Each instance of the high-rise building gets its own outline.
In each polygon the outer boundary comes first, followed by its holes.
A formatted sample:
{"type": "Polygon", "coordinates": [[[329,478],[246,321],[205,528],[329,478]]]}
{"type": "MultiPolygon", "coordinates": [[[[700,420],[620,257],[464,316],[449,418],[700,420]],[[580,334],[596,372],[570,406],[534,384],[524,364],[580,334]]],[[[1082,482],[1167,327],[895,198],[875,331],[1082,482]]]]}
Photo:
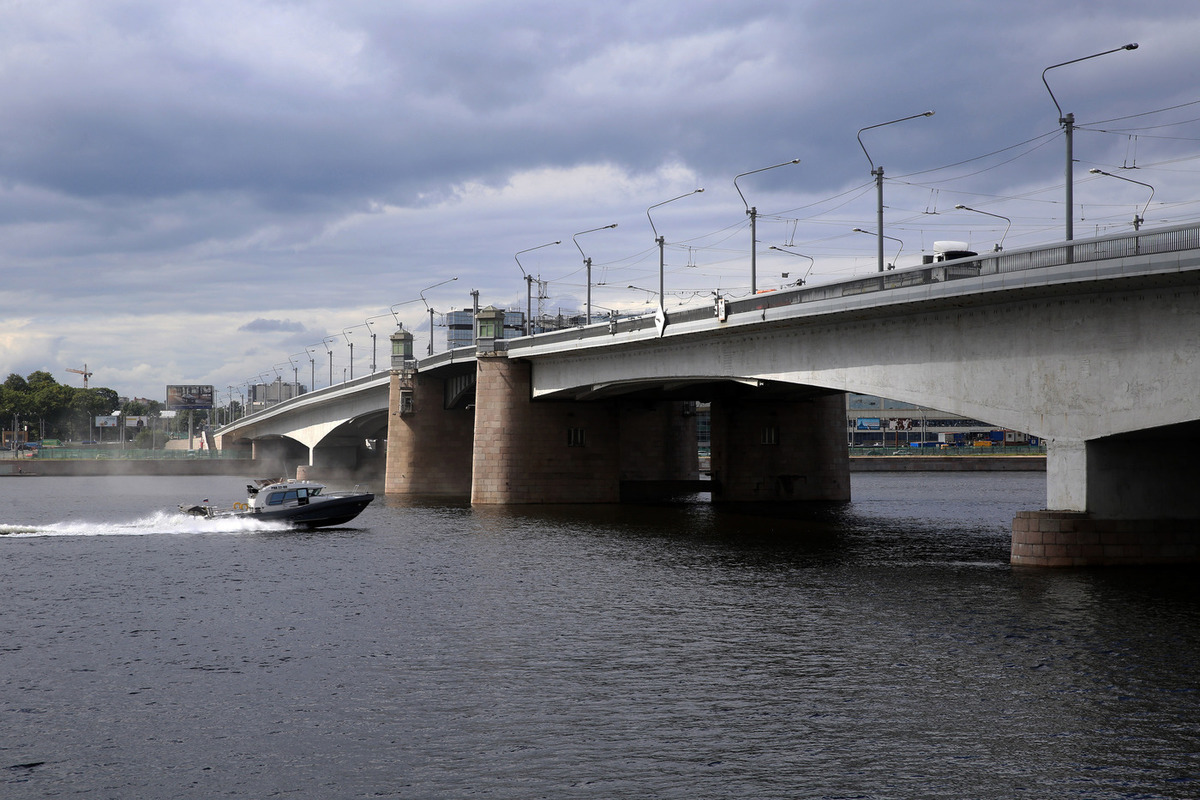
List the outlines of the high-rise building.
{"type": "MultiPolygon", "coordinates": [[[[474,329],[474,313],[472,309],[464,309],[460,311],[450,311],[446,316],[448,328],[447,342],[449,349],[474,346],[475,342],[474,329]]],[[[505,311],[503,338],[510,339],[523,335],[525,316],[522,311],[505,311]]]]}

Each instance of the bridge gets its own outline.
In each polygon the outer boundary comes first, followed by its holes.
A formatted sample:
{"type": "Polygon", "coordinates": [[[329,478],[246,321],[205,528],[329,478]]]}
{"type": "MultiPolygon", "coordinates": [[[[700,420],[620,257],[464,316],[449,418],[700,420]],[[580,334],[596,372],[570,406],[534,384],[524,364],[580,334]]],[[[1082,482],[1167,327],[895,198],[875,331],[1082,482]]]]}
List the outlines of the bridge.
{"type": "Polygon", "coordinates": [[[352,471],[371,458],[373,452],[364,443],[386,439],[388,401],[390,385],[388,372],[381,372],[298,396],[254,413],[221,428],[217,434],[220,449],[251,448],[255,459],[270,464],[269,470],[288,473],[298,465],[322,465],[352,471]]]}
{"type": "MultiPolygon", "coordinates": [[[[387,492],[463,494],[476,503],[613,502],[639,487],[680,485],[695,477],[693,400],[712,403],[713,499],[718,502],[846,500],[849,492],[843,391],[856,391],[924,405],[1044,437],[1047,441],[1047,511],[1025,512],[1014,521],[1013,563],[1047,565],[1200,559],[1196,509],[1191,499],[1197,471],[1187,451],[1200,437],[1200,228],[1192,225],[973,256],[682,311],[664,316],[627,319],[506,341],[488,341],[389,372],[386,410],[361,413],[371,424],[339,411],[323,424],[340,420],[323,435],[316,419],[276,406],[274,436],[287,437],[285,417],[305,420],[311,455],[320,452],[321,435],[342,437],[340,445],[387,419],[387,492]]],[[[380,405],[382,378],[372,375],[361,387],[380,405]]],[[[226,430],[257,424],[255,415],[226,430]]]]}

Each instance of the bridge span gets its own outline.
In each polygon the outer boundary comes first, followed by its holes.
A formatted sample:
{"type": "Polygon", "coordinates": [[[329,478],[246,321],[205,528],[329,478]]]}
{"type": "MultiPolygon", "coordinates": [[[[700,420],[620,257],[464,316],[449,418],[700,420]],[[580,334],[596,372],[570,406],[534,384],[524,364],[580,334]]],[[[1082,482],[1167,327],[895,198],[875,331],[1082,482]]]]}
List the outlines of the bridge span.
{"type": "Polygon", "coordinates": [[[269,468],[282,474],[289,473],[299,465],[322,464],[326,467],[354,471],[377,455],[365,442],[386,440],[388,422],[387,415],[390,381],[388,372],[381,372],[304,394],[254,413],[223,427],[216,433],[220,449],[252,448],[255,459],[270,464],[269,468]]]}
{"type": "Polygon", "coordinates": [[[857,391],[928,406],[1046,438],[1048,510],[1025,512],[1014,521],[1013,563],[1050,565],[1200,559],[1199,512],[1190,494],[1198,473],[1187,453],[1200,436],[1200,226],[1182,226],[946,261],[666,314],[611,322],[506,341],[480,339],[476,350],[456,351],[390,371],[386,411],[365,426],[340,413],[334,429],[353,436],[387,419],[387,491],[469,495],[475,503],[612,502],[640,487],[682,485],[696,477],[693,400],[712,403],[713,498],[719,502],[846,500],[849,496],[843,391],[857,391]]]}

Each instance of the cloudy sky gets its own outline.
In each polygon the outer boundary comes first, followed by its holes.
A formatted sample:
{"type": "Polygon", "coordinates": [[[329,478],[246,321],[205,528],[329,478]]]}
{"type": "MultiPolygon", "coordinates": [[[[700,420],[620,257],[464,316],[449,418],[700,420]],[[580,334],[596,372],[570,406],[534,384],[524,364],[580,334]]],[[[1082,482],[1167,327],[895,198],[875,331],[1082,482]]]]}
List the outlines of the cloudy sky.
{"type": "MultiPolygon", "coordinates": [[[[750,232],[740,190],[759,213],[758,288],[833,280],[876,270],[875,239],[852,229],[876,230],[872,163],[885,169],[887,260],[909,267],[940,240],[962,240],[979,250],[1033,246],[1063,237],[1065,143],[1043,69],[1137,41],[1140,47],[1052,69],[1046,77],[1063,110],[1076,115],[1075,237],[1129,231],[1135,212],[1152,228],[1200,219],[1200,52],[1200,16],[1193,1],[933,2],[662,0],[656,2],[316,0],[0,0],[0,372],[50,371],[60,382],[80,385],[80,367],[122,395],[163,400],[167,383],[212,383],[221,396],[263,376],[308,381],[313,353],[317,388],[328,384],[327,346],[334,352],[335,383],[352,372],[370,372],[373,331],[382,368],[395,315],[414,331],[422,353],[430,340],[425,290],[436,313],[470,306],[473,288],[483,304],[523,309],[526,287],[514,254],[554,240],[563,243],[524,253],[519,264],[542,281],[544,312],[578,311],[587,292],[582,254],[592,258],[593,306],[632,312],[650,308],[659,259],[647,210],[666,241],[667,307],[749,293],[750,232]],[[734,176],[798,158],[800,163],[741,178],[734,176]],[[937,113],[862,132],[858,130],[928,111],[937,113]],[[1093,166],[1125,178],[1088,174],[1093,166]]],[[[444,349],[445,327],[436,326],[435,347],[444,349]]]]}

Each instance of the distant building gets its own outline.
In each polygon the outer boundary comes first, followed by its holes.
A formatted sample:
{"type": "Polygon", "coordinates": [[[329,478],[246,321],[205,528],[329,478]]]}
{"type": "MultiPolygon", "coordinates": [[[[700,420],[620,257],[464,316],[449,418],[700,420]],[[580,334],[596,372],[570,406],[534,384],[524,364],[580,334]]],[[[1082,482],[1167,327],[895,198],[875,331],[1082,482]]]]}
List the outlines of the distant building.
{"type": "Polygon", "coordinates": [[[277,380],[271,383],[250,385],[248,396],[248,405],[251,412],[274,405],[306,393],[307,389],[302,383],[284,382],[279,377],[277,380]]]}
{"type": "Polygon", "coordinates": [[[849,446],[868,447],[900,447],[919,446],[926,443],[969,446],[977,442],[996,442],[1000,444],[1028,444],[1037,442],[1023,433],[999,429],[988,423],[929,408],[876,396],[846,392],[847,433],[849,446]]]}
{"type": "MultiPolygon", "coordinates": [[[[474,346],[475,342],[474,327],[474,313],[472,309],[464,309],[460,311],[452,311],[445,315],[448,327],[447,340],[448,348],[453,349],[457,348],[474,346]]],[[[524,328],[525,316],[523,312],[510,310],[505,312],[503,338],[509,339],[524,335],[524,328]]]]}

